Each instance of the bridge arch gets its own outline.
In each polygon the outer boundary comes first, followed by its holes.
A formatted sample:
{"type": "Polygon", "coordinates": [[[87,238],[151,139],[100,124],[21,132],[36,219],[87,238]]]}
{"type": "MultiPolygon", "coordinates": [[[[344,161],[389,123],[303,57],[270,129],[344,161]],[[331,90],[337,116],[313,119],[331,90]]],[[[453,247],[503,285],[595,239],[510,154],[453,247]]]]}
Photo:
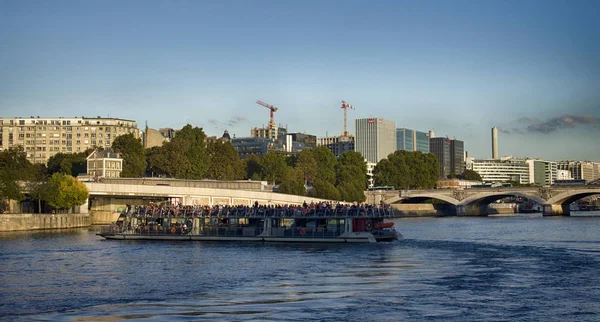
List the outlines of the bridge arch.
{"type": "Polygon", "coordinates": [[[568,205],[580,199],[593,195],[600,194],[600,187],[594,188],[586,188],[588,189],[583,188],[571,190],[561,193],[547,200],[546,203],[552,205],[568,205]]]}
{"type": "Polygon", "coordinates": [[[541,205],[545,205],[546,201],[540,197],[526,193],[521,192],[517,191],[497,191],[493,192],[482,192],[464,199],[457,206],[465,207],[474,204],[482,206],[484,205],[486,206],[491,203],[498,200],[508,197],[520,197],[528,199],[537,203],[541,205]]]}
{"type": "Polygon", "coordinates": [[[438,200],[446,202],[454,206],[459,205],[460,201],[452,197],[447,196],[442,194],[432,193],[430,194],[427,193],[423,194],[416,194],[404,197],[396,196],[386,200],[385,202],[391,204],[396,203],[400,201],[405,201],[418,200],[431,199],[438,200]]]}

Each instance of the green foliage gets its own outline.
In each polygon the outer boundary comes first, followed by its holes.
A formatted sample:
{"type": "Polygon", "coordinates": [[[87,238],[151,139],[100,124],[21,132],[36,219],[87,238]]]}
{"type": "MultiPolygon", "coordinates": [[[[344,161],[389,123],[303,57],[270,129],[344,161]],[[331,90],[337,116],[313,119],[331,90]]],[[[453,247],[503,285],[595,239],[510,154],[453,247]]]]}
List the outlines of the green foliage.
{"type": "Polygon", "coordinates": [[[266,180],[271,183],[277,184],[281,182],[285,177],[287,173],[288,169],[285,156],[278,154],[274,152],[267,152],[262,158],[260,163],[261,167],[261,172],[262,178],[266,180]]]}
{"type": "Polygon", "coordinates": [[[429,153],[425,154],[419,151],[415,152],[410,152],[402,150],[390,154],[387,158],[380,161],[376,166],[374,170],[374,184],[377,186],[392,186],[403,189],[426,189],[434,187],[439,177],[439,166],[435,155],[429,153]]]}
{"type": "Polygon", "coordinates": [[[326,199],[333,200],[343,200],[340,192],[333,184],[329,182],[324,180],[316,179],[313,184],[313,189],[311,195],[316,198],[326,199]]]}
{"type": "Polygon", "coordinates": [[[148,162],[149,170],[155,174],[164,175],[180,179],[204,179],[210,165],[210,160],[206,146],[206,136],[201,128],[193,127],[189,124],[177,131],[173,140],[164,144],[160,147],[152,148],[148,156],[148,162]]]}
{"type": "Polygon", "coordinates": [[[297,170],[293,168],[288,167],[287,173],[283,179],[279,186],[278,192],[280,193],[296,195],[300,195],[305,196],[305,186],[302,178],[302,174],[297,170]]]}
{"type": "Polygon", "coordinates": [[[29,179],[31,175],[32,164],[27,160],[26,155],[21,149],[20,147],[12,147],[6,150],[0,151],[0,200],[20,200],[24,199],[19,182],[20,181],[29,179]]]}
{"type": "Polygon", "coordinates": [[[230,180],[243,179],[245,175],[244,166],[246,165],[240,159],[236,149],[232,146],[230,142],[214,141],[207,144],[207,150],[210,160],[210,165],[205,176],[209,179],[222,180],[230,180]]]}
{"type": "Polygon", "coordinates": [[[141,139],[136,139],[132,132],[128,134],[118,136],[113,142],[111,147],[113,151],[117,152],[123,160],[123,168],[120,177],[135,178],[144,176],[146,169],[146,161],[144,148],[141,139]]]}
{"type": "Polygon", "coordinates": [[[152,147],[148,156],[148,163],[150,171],[158,175],[165,175],[169,177],[180,178],[186,178],[189,167],[189,162],[184,153],[188,145],[182,141],[172,141],[162,145],[161,147],[152,147]]]}
{"type": "Polygon", "coordinates": [[[79,153],[58,153],[50,157],[47,163],[48,174],[51,175],[55,173],[59,173],[66,174],[74,176],[87,172],[87,159],[86,159],[89,154],[86,152],[81,152],[79,153]]]}
{"type": "Polygon", "coordinates": [[[209,167],[210,159],[206,150],[206,136],[202,128],[194,127],[188,124],[178,131],[177,132],[172,142],[167,143],[167,145],[171,143],[180,144],[179,146],[183,148],[183,153],[186,160],[186,170],[182,175],[184,177],[175,176],[179,178],[190,179],[203,179],[209,167]]]}
{"type": "Polygon", "coordinates": [[[38,211],[41,212],[41,200],[45,200],[48,190],[48,178],[47,169],[44,164],[33,164],[31,170],[31,176],[28,181],[28,185],[29,195],[32,199],[38,201],[38,211]]]}
{"type": "Polygon", "coordinates": [[[317,162],[311,150],[304,150],[299,153],[297,159],[296,166],[295,168],[302,174],[302,178],[305,183],[313,179],[317,173],[317,162]]]}
{"type": "Polygon", "coordinates": [[[465,169],[461,175],[461,178],[465,180],[482,181],[482,180],[481,176],[477,172],[473,170],[465,169]]]}
{"type": "Polygon", "coordinates": [[[340,193],[340,200],[348,202],[365,202],[366,198],[364,191],[364,189],[355,184],[351,182],[341,182],[337,187],[340,193]]]}
{"type": "Polygon", "coordinates": [[[312,151],[317,163],[317,172],[315,176],[316,179],[325,181],[335,185],[336,179],[336,172],[335,168],[338,162],[335,156],[328,147],[324,146],[320,146],[313,149],[312,151]]]}
{"type": "Polygon", "coordinates": [[[261,159],[259,156],[252,154],[250,156],[243,160],[244,164],[244,167],[246,175],[245,179],[249,179],[257,181],[261,181],[261,171],[262,171],[260,163],[261,159]]]}
{"type": "Polygon", "coordinates": [[[56,209],[68,209],[74,206],[83,205],[89,196],[89,192],[84,184],[73,177],[69,175],[65,175],[60,173],[54,173],[50,179],[47,186],[47,191],[45,199],[50,206],[56,209]]]}
{"type": "Polygon", "coordinates": [[[336,179],[337,187],[341,194],[341,200],[349,202],[353,201],[362,202],[366,200],[364,192],[367,186],[367,178],[366,174],[367,168],[366,163],[360,153],[355,151],[347,151],[340,155],[336,168],[336,179]]]}
{"type": "Polygon", "coordinates": [[[298,156],[294,154],[293,155],[289,155],[286,159],[286,164],[290,167],[296,168],[296,162],[297,164],[298,156]]]}

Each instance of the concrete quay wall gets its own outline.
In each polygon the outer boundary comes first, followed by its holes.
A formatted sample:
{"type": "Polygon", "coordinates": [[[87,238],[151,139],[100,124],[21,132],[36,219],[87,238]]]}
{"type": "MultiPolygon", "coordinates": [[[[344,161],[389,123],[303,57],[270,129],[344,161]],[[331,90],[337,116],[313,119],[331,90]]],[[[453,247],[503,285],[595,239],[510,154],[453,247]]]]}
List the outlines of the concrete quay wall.
{"type": "Polygon", "coordinates": [[[90,215],[86,214],[0,214],[0,232],[33,230],[52,229],[63,229],[70,228],[87,227],[91,225],[91,220],[90,215]]]}
{"type": "Polygon", "coordinates": [[[438,217],[451,215],[455,214],[451,210],[431,204],[391,204],[391,206],[394,210],[394,217],[438,217]]]}

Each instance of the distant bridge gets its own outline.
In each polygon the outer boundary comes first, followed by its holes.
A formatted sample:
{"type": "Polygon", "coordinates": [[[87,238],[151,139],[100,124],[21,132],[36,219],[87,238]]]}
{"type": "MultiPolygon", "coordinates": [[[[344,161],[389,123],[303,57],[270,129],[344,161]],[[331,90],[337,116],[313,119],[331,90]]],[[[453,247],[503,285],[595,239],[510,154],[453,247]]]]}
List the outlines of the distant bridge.
{"type": "Polygon", "coordinates": [[[570,215],[569,205],[573,202],[585,197],[600,193],[600,186],[562,186],[540,187],[515,187],[452,189],[408,190],[370,191],[366,192],[368,203],[377,203],[381,201],[391,204],[403,204],[420,203],[431,199],[443,201],[455,207],[457,215],[486,215],[488,205],[493,202],[510,196],[526,198],[543,206],[543,214],[547,216],[556,215],[570,215]]]}

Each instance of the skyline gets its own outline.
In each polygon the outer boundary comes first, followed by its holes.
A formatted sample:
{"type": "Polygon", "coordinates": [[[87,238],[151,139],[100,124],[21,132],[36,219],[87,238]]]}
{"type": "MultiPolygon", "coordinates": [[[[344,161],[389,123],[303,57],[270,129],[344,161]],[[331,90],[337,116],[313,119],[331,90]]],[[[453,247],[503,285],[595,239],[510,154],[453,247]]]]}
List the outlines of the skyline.
{"type": "Polygon", "coordinates": [[[250,128],[268,125],[269,110],[255,103],[257,99],[280,108],[275,114],[277,124],[287,124],[290,132],[305,132],[319,137],[340,135],[343,130],[342,99],[356,108],[348,111],[348,130],[354,134],[354,119],[374,117],[395,121],[398,128],[408,128],[462,140],[470,157],[491,158],[491,127],[498,127],[500,156],[537,157],[552,160],[576,159],[600,162],[600,44],[600,23],[596,18],[600,3],[592,1],[564,2],[557,1],[437,2],[380,1],[366,4],[360,1],[283,3],[272,1],[164,1],[94,2],[58,1],[54,2],[0,1],[0,40],[6,47],[0,54],[0,110],[3,117],[45,117],[102,116],[136,120],[141,129],[147,120],[150,128],[172,127],[178,130],[187,123],[204,128],[207,135],[221,135],[225,129],[239,137],[250,136],[250,128]]]}

